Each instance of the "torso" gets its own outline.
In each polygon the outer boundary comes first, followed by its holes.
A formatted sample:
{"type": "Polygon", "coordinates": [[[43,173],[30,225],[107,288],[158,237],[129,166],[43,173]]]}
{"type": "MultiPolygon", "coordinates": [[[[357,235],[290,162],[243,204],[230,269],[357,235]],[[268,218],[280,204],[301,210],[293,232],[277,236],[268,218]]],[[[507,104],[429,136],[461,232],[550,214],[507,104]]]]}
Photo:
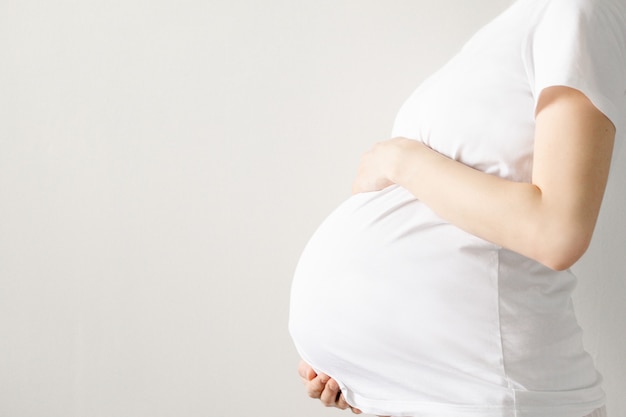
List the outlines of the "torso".
{"type": "MultiPolygon", "coordinates": [[[[381,191],[352,196],[331,214],[313,236],[302,255],[294,279],[291,304],[290,330],[302,358],[339,381],[348,400],[371,413],[413,416],[417,409],[429,416],[544,416],[545,410],[573,401],[573,410],[599,407],[603,400],[600,379],[581,342],[581,334],[569,300],[576,279],[569,271],[555,272],[517,254],[469,234],[444,221],[402,187],[393,186],[381,191]]],[[[392,134],[423,141],[432,148],[477,169],[515,181],[530,181],[534,130],[534,99],[524,71],[522,48],[527,27],[518,22],[531,19],[536,8],[526,8],[527,2],[522,0],[477,34],[443,69],[424,82],[406,102],[397,116],[392,134]],[[508,62],[505,68],[493,62],[508,62]]],[[[567,406],[558,412],[568,413],[567,406]]]]}

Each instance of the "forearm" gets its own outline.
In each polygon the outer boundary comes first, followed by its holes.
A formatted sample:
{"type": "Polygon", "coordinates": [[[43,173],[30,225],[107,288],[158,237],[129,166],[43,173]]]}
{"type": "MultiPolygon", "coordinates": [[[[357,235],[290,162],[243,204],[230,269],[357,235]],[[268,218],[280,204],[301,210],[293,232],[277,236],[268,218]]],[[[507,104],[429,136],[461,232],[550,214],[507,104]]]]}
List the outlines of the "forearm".
{"type": "Polygon", "coordinates": [[[510,181],[481,172],[446,157],[417,142],[398,140],[390,170],[387,175],[391,181],[406,188],[443,218],[472,234],[540,261],[540,254],[536,253],[541,241],[542,230],[552,222],[546,219],[550,214],[542,199],[542,191],[535,185],[510,181]]]}

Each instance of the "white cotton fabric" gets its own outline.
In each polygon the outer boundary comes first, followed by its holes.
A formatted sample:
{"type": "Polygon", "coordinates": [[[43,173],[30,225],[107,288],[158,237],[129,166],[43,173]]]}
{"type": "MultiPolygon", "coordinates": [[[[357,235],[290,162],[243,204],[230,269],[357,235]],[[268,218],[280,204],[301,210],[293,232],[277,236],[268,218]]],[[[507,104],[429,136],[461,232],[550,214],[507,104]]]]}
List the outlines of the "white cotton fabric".
{"type": "Polygon", "coordinates": [[[591,413],[583,417],[607,417],[606,408],[605,406],[602,407],[595,410],[591,413]]]}
{"type": "MultiPolygon", "coordinates": [[[[554,271],[518,254],[467,233],[445,221],[400,186],[391,186],[381,191],[354,195],[336,209],[317,230],[302,254],[293,280],[289,328],[300,355],[316,369],[337,379],[349,404],[371,414],[422,417],[581,417],[604,405],[601,378],[584,346],[570,298],[577,281],[570,271],[554,271]]],[[[399,111],[392,134],[422,141],[445,155],[490,174],[517,181],[531,181],[535,105],[543,88],[559,85],[580,89],[615,125],[620,136],[626,124],[626,8],[621,0],[520,0],[474,36],[452,60],[417,89],[399,111]]]]}

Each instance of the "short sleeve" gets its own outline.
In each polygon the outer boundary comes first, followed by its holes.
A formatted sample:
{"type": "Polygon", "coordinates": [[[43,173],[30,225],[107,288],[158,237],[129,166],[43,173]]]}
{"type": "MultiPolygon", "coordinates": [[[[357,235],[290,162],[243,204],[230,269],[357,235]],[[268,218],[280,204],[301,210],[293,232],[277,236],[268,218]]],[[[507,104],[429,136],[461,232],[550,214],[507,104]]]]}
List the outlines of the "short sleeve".
{"type": "Polygon", "coordinates": [[[621,0],[550,0],[536,19],[528,36],[524,54],[526,70],[536,104],[542,90],[551,86],[565,86],[577,89],[586,95],[598,109],[608,117],[616,127],[619,136],[624,136],[626,132],[626,7],[621,0]]]}

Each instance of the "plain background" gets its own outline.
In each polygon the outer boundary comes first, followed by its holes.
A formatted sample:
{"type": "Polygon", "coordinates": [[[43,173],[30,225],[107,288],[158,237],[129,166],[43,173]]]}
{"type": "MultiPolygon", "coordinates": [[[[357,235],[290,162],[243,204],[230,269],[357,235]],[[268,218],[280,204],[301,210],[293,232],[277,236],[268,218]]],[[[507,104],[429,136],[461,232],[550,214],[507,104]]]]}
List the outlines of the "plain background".
{"type": "MultiPolygon", "coordinates": [[[[297,357],[286,329],[291,275],[304,244],[324,217],[348,195],[360,154],[374,142],[388,137],[397,109],[416,86],[443,63],[481,26],[509,4],[509,0],[106,0],[0,0],[0,417],[320,416],[342,415],[307,398],[296,375],[297,357]]],[[[581,280],[575,299],[587,346],[605,377],[611,417],[626,416],[625,307],[626,286],[625,149],[616,154],[615,168],[592,249],[576,268],[581,280]]]]}

